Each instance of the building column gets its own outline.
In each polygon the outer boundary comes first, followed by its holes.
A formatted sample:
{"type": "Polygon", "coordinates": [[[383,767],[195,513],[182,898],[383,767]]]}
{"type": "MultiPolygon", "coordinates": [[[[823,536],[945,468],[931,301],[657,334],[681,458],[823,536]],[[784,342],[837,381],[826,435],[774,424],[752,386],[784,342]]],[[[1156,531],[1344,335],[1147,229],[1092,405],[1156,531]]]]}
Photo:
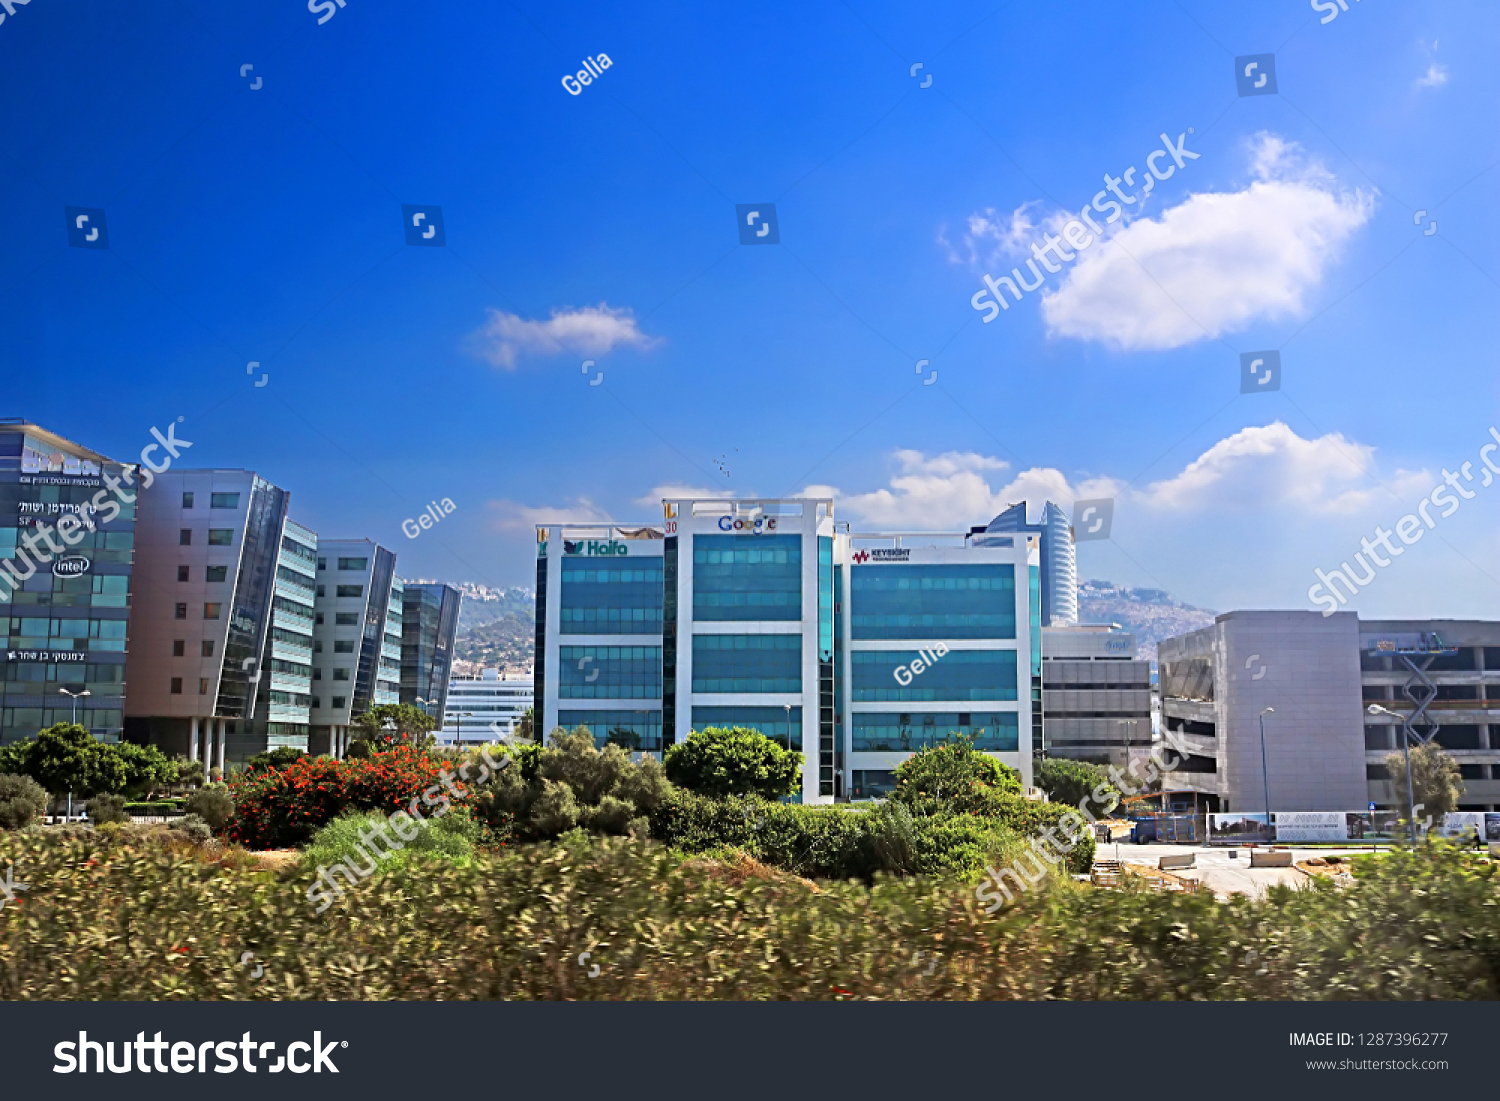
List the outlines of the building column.
{"type": "Polygon", "coordinates": [[[219,719],[217,723],[218,733],[218,741],[216,755],[216,765],[221,771],[221,776],[225,767],[225,744],[227,737],[227,720],[219,719]]]}
{"type": "Polygon", "coordinates": [[[198,743],[199,735],[199,718],[195,716],[190,719],[190,734],[189,757],[191,761],[195,762],[199,761],[199,747],[198,743]]]}

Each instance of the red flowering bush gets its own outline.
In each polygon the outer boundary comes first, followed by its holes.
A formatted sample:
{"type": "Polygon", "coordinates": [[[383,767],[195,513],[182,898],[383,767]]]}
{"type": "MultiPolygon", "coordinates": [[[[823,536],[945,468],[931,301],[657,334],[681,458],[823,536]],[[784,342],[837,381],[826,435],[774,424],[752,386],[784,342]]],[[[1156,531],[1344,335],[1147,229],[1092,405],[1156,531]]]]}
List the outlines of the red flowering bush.
{"type": "MultiPolygon", "coordinates": [[[[339,761],[329,757],[304,757],[287,767],[251,773],[231,786],[236,812],[224,830],[224,837],[252,849],[288,847],[307,841],[315,831],[347,810],[394,812],[408,807],[418,798],[418,812],[427,816],[461,800],[441,784],[446,765],[411,747],[398,747],[365,759],[339,761]]],[[[467,799],[474,789],[451,776],[449,781],[467,799]]]]}

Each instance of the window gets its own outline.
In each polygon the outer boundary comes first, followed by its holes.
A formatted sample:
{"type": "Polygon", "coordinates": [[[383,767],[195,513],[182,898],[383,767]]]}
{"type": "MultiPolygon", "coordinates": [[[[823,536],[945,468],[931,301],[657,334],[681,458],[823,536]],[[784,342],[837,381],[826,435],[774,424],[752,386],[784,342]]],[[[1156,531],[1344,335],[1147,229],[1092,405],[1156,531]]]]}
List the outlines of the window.
{"type": "Polygon", "coordinates": [[[358,626],[360,621],[360,617],[358,613],[336,613],[335,625],[346,626],[358,626]]]}
{"type": "Polygon", "coordinates": [[[177,569],[177,582],[189,582],[189,566],[185,565],[179,565],[177,569]]]}
{"type": "Polygon", "coordinates": [[[364,592],[364,585],[338,585],[336,588],[336,596],[343,598],[358,598],[363,596],[364,592]]]}
{"type": "Polygon", "coordinates": [[[172,656],[177,657],[181,657],[185,656],[185,640],[174,640],[173,645],[173,652],[172,656]]]}
{"type": "Polygon", "coordinates": [[[174,618],[181,620],[187,619],[187,603],[177,603],[175,606],[175,613],[174,618]]]}
{"type": "MultiPolygon", "coordinates": [[[[315,625],[324,625],[324,613],[319,612],[315,614],[315,625]]],[[[322,595],[321,590],[322,586],[319,586],[319,595],[322,595]]]]}
{"type": "Polygon", "coordinates": [[[960,737],[972,739],[976,749],[993,752],[1016,752],[1019,744],[1019,714],[1015,712],[985,713],[856,713],[852,716],[853,732],[852,748],[854,752],[910,752],[942,744],[960,737]]]}
{"type": "Polygon", "coordinates": [[[1014,568],[1011,564],[936,565],[865,565],[851,572],[851,630],[853,639],[947,639],[1014,638],[1016,634],[1016,602],[1014,568]]]}
{"type": "Polygon", "coordinates": [[[319,697],[315,696],[311,698],[311,708],[321,708],[321,701],[319,697]]]}
{"type": "Polygon", "coordinates": [[[208,545],[215,546],[232,546],[233,529],[210,529],[208,535],[208,545]]]}
{"type": "Polygon", "coordinates": [[[210,507],[214,509],[239,509],[239,493],[211,493],[210,507]]]}
{"type": "Polygon", "coordinates": [[[313,653],[323,653],[323,645],[322,640],[314,640],[313,645],[313,653]]]}
{"type": "Polygon", "coordinates": [[[353,641],[342,641],[336,640],[334,644],[334,652],[339,653],[352,654],[354,651],[354,645],[353,641]]]}
{"type": "Polygon", "coordinates": [[[1017,656],[1015,650],[963,650],[951,651],[931,661],[918,651],[855,651],[852,655],[853,701],[926,701],[1017,700],[1017,656]],[[922,661],[922,668],[912,671],[912,662],[922,661]]]}
{"type": "Polygon", "coordinates": [[[183,681],[181,677],[174,677],[170,679],[170,694],[182,694],[182,687],[183,681]]]}
{"type": "Polygon", "coordinates": [[[213,657],[215,644],[214,640],[203,640],[201,644],[201,656],[209,658],[213,657]]]}
{"type": "Polygon", "coordinates": [[[802,743],[802,707],[796,706],[786,709],[780,706],[696,706],[692,707],[692,730],[697,732],[710,727],[743,727],[754,730],[788,748],[801,751],[802,743]]]}
{"type": "Polygon", "coordinates": [[[317,560],[317,570],[326,570],[327,566],[327,560],[323,557],[319,557],[317,560]]]}
{"type": "Polygon", "coordinates": [[[200,678],[199,683],[199,695],[208,695],[209,682],[209,678],[200,678]]]}
{"type": "Polygon", "coordinates": [[[801,667],[801,636],[792,634],[766,635],[712,635],[693,636],[692,691],[696,693],[798,693],[802,690],[801,667]]]}
{"type": "Polygon", "coordinates": [[[602,749],[606,744],[615,744],[631,751],[659,752],[662,748],[662,718],[660,710],[634,711],[617,711],[589,710],[585,711],[559,711],[558,722],[568,730],[583,727],[592,733],[597,747],[602,749]]]}
{"type": "Polygon", "coordinates": [[[325,585],[319,584],[316,588],[316,595],[319,599],[325,597],[325,585]]]}
{"type": "Polygon", "coordinates": [[[693,612],[697,620],[737,621],[793,621],[801,619],[801,536],[762,536],[698,535],[693,540],[693,612]]]}
{"type": "Polygon", "coordinates": [[[567,559],[562,560],[561,634],[662,634],[663,558],[645,557],[618,564],[591,558],[567,559]]]}
{"type": "Polygon", "coordinates": [[[220,618],[222,605],[221,603],[204,603],[203,619],[208,620],[216,620],[220,618]]]}
{"type": "Polygon", "coordinates": [[[182,508],[186,510],[194,508],[194,494],[191,492],[184,492],[182,495],[182,508]]]}
{"type": "Polygon", "coordinates": [[[319,681],[322,679],[322,670],[316,667],[313,671],[312,680],[319,681]]]}
{"type": "Polygon", "coordinates": [[[560,648],[561,678],[559,692],[560,698],[593,699],[660,699],[662,690],[662,648],[658,646],[565,646],[560,648]]]}
{"type": "Polygon", "coordinates": [[[333,670],[333,680],[338,681],[348,681],[350,670],[346,668],[337,668],[333,670]]]}
{"type": "Polygon", "coordinates": [[[333,696],[332,699],[332,706],[336,709],[342,709],[346,704],[346,697],[333,696]]]}
{"type": "Polygon", "coordinates": [[[223,582],[227,580],[227,566],[207,566],[205,580],[208,582],[223,582]]]}
{"type": "Polygon", "coordinates": [[[192,529],[181,529],[179,535],[179,545],[187,546],[192,544],[192,529]]]}
{"type": "Polygon", "coordinates": [[[364,571],[368,566],[368,559],[363,557],[340,557],[338,560],[338,569],[342,571],[364,571]]]}

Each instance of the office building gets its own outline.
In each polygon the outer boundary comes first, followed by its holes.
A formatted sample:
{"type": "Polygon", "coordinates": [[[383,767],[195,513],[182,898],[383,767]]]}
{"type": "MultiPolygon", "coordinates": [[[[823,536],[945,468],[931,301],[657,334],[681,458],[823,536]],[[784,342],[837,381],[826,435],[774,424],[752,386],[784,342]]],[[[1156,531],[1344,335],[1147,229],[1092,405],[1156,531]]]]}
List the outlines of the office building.
{"type": "Polygon", "coordinates": [[[255,714],[241,751],[245,757],[282,746],[308,751],[310,734],[312,659],[317,550],[317,533],[289,519],[284,527],[277,562],[271,622],[259,668],[255,714]]]}
{"type": "Polygon", "coordinates": [[[396,554],[369,540],[318,539],[313,642],[310,752],[342,757],[352,739],[351,721],[373,706],[400,703],[401,656],[404,582],[395,575],[396,554]]]}
{"type": "Polygon", "coordinates": [[[534,683],[531,677],[506,675],[493,668],[485,668],[478,676],[459,676],[451,678],[447,686],[443,726],[437,735],[440,744],[495,742],[499,737],[515,735],[526,713],[534,704],[534,683]]]}
{"type": "Polygon", "coordinates": [[[421,708],[441,724],[445,711],[447,690],[452,668],[454,644],[462,598],[459,589],[446,584],[406,582],[403,591],[400,702],[421,708]]]}
{"type": "Polygon", "coordinates": [[[215,768],[238,762],[265,747],[252,731],[261,666],[270,634],[273,605],[282,581],[280,566],[289,495],[249,470],[169,470],[159,475],[139,493],[135,587],[130,617],[131,646],[127,660],[126,735],[132,742],[155,744],[169,755],[186,754],[215,768]]]}
{"type": "Polygon", "coordinates": [[[973,529],[972,533],[982,541],[981,533],[1030,533],[1040,537],[1040,570],[1041,614],[1043,626],[1063,626],[1078,623],[1079,611],[1076,552],[1071,524],[1067,516],[1059,506],[1049,501],[1043,503],[1040,520],[1032,524],[1027,518],[1027,502],[1011,505],[984,528],[973,529]]]}
{"type": "Polygon", "coordinates": [[[1383,758],[1401,745],[1402,730],[1440,745],[1458,760],[1466,789],[1459,809],[1489,810],[1500,804],[1500,633],[1500,623],[1461,620],[1361,621],[1354,612],[1242,611],[1220,615],[1210,627],[1158,643],[1162,726],[1193,741],[1200,750],[1170,777],[1173,788],[1198,790],[1217,800],[1219,810],[1254,812],[1270,804],[1272,810],[1362,810],[1370,800],[1382,807],[1401,808],[1405,795],[1390,792],[1383,758]],[[1262,763],[1260,720],[1265,713],[1265,757],[1262,763]],[[1372,704],[1400,716],[1367,713],[1372,704]]]}
{"type": "Polygon", "coordinates": [[[1125,767],[1127,760],[1147,757],[1152,747],[1152,694],[1150,661],[1136,658],[1135,637],[1114,625],[1096,626],[1043,627],[1042,632],[1043,755],[1125,767]]]}
{"type": "Polygon", "coordinates": [[[128,636],[136,537],[135,466],[114,461],[20,418],[0,420],[0,622],[7,626],[0,666],[0,744],[34,737],[42,728],[75,719],[101,741],[116,742],[123,737],[128,636]]]}
{"type": "Polygon", "coordinates": [[[856,533],[835,522],[833,500],[664,500],[662,526],[568,525],[538,528],[537,693],[543,728],[589,726],[597,739],[655,754],[708,726],[747,726],[804,753],[800,799],[811,804],[884,795],[894,787],[894,769],[915,751],[961,732],[1031,782],[1031,700],[1023,685],[1040,683],[1039,536],[1026,533],[977,537],[964,533],[856,533]]]}

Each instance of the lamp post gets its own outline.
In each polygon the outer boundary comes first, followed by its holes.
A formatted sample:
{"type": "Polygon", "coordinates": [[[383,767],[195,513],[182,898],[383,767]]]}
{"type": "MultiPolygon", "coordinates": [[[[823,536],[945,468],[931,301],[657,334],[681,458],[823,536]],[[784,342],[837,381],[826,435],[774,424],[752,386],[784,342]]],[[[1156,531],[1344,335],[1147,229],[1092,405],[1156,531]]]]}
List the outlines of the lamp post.
{"type": "MultiPolygon", "coordinates": [[[[1266,750],[1264,718],[1267,713],[1274,713],[1274,708],[1267,707],[1260,712],[1259,718],[1263,768],[1263,785],[1265,806],[1266,828],[1270,833],[1272,824],[1269,797],[1268,767],[1266,750]]],[[[1272,836],[1274,840],[1274,832],[1272,836]]]]}
{"type": "Polygon", "coordinates": [[[1118,724],[1127,728],[1125,732],[1125,745],[1126,749],[1125,760],[1125,766],[1128,773],[1131,760],[1131,751],[1133,747],[1133,730],[1127,729],[1138,724],[1138,720],[1130,719],[1132,720],[1117,720],[1118,724]]]}
{"type": "Polygon", "coordinates": [[[792,748],[792,739],[790,723],[790,716],[791,704],[783,704],[786,715],[787,733],[787,745],[789,752],[792,748]]]}
{"type": "Polygon", "coordinates": [[[77,700],[82,697],[90,696],[91,692],[86,689],[78,693],[74,693],[65,688],[59,688],[60,694],[70,697],[72,704],[72,715],[71,722],[76,724],[76,720],[77,700]]]}
{"type": "Polygon", "coordinates": [[[1367,709],[1368,714],[1383,714],[1403,721],[1402,734],[1402,746],[1408,794],[1408,812],[1409,834],[1411,842],[1415,846],[1416,838],[1414,799],[1414,792],[1409,752],[1409,739],[1406,733],[1403,716],[1389,709],[1372,703],[1367,709]]]}
{"type": "Polygon", "coordinates": [[[461,746],[464,744],[463,739],[463,731],[462,727],[464,717],[473,717],[474,713],[461,711],[455,713],[458,720],[458,735],[456,745],[461,746]]]}

